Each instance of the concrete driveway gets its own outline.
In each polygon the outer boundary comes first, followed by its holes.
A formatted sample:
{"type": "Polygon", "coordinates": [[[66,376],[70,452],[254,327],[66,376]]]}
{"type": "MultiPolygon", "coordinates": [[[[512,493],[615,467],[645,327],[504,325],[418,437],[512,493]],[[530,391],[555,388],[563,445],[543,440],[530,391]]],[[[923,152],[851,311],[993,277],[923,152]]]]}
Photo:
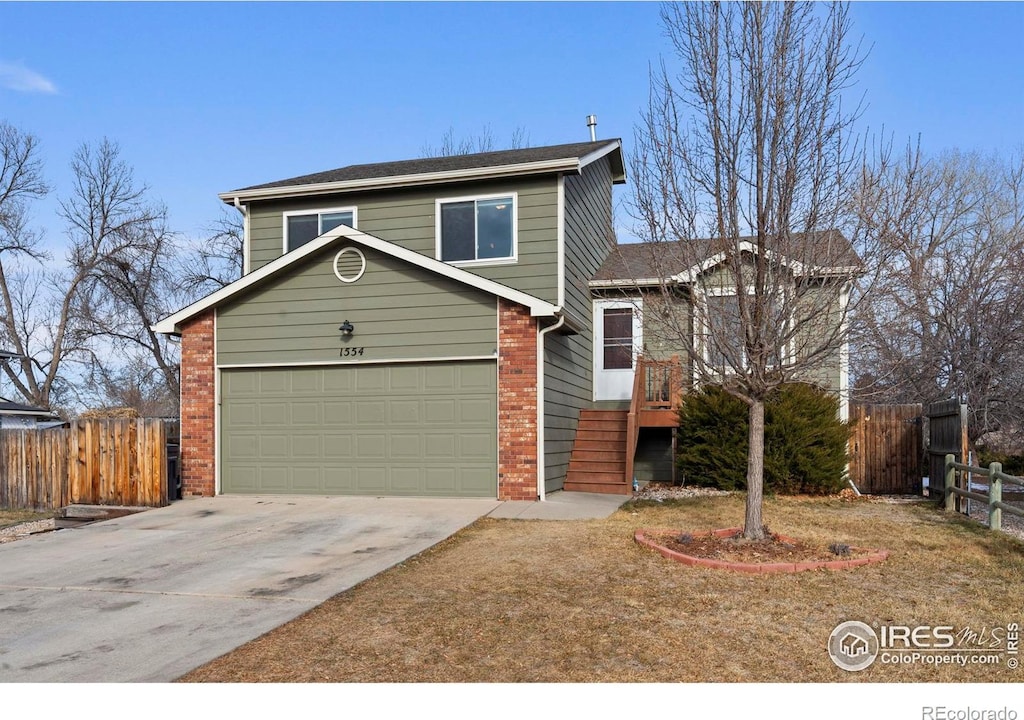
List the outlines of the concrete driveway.
{"type": "Polygon", "coordinates": [[[242,496],[182,500],[171,506],[75,529],[49,533],[0,546],[0,682],[166,682],[294,618],[340,592],[433,545],[499,506],[497,500],[460,500],[242,496]]]}

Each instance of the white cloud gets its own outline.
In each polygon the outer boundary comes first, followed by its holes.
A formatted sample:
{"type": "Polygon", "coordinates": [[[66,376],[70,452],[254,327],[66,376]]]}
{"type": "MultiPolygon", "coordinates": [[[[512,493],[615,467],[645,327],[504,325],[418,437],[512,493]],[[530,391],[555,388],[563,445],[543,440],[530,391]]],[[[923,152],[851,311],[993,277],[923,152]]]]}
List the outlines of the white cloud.
{"type": "Polygon", "coordinates": [[[0,61],[0,86],[20,92],[30,92],[48,94],[57,94],[57,88],[54,83],[47,78],[19,63],[13,63],[0,61]]]}

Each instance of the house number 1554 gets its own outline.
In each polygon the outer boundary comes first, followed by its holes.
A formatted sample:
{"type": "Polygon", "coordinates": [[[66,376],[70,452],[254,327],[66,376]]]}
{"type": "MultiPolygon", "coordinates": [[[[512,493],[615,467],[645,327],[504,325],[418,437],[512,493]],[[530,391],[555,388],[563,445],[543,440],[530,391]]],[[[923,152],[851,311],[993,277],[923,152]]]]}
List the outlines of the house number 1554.
{"type": "Polygon", "coordinates": [[[340,349],[340,356],[345,357],[362,356],[364,353],[364,347],[345,347],[340,349]]]}

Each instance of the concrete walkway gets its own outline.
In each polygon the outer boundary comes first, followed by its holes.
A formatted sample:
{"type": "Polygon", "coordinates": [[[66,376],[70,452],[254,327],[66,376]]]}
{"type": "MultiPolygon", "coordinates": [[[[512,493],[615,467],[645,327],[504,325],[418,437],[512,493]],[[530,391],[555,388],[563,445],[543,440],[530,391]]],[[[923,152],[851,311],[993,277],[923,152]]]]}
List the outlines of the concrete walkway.
{"type": "Polygon", "coordinates": [[[542,502],[379,498],[232,496],[177,501],[168,507],[0,545],[0,682],[166,682],[291,620],[354,585],[438,543],[481,517],[541,520],[595,519],[610,516],[629,496],[557,492],[542,502]]]}
{"type": "Polygon", "coordinates": [[[549,493],[543,502],[515,501],[505,501],[489,513],[489,517],[508,519],[553,520],[571,520],[600,519],[608,517],[627,501],[631,499],[633,495],[619,495],[577,492],[559,492],[549,493]]]}

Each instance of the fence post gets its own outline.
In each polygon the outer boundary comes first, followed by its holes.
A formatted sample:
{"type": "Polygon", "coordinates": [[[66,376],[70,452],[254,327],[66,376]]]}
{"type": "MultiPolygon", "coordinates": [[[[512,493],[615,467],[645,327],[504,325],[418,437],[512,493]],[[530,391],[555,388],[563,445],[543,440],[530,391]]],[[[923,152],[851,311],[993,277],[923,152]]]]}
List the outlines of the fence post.
{"type": "Polygon", "coordinates": [[[1000,475],[1002,468],[1001,463],[997,462],[992,462],[989,467],[989,527],[993,530],[1001,530],[1001,510],[996,504],[1002,502],[1002,482],[1000,475]]]}
{"type": "Polygon", "coordinates": [[[952,491],[955,484],[956,469],[953,465],[955,458],[955,454],[946,454],[945,460],[944,496],[945,510],[950,511],[954,511],[955,495],[952,491]]]}

